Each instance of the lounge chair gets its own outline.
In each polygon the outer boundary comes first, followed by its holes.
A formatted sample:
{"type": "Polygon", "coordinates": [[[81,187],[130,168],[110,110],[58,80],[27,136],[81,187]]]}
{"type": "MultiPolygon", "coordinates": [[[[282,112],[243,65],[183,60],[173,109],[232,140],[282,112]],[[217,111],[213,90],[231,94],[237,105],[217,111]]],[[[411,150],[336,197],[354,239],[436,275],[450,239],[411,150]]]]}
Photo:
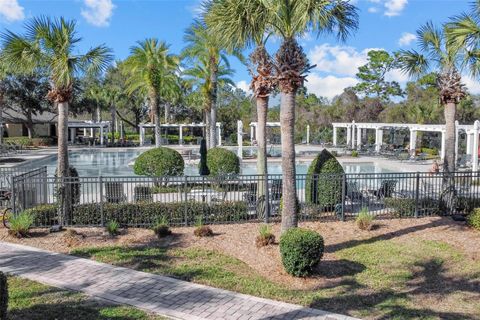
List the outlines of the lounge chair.
{"type": "Polygon", "coordinates": [[[247,204],[249,209],[251,210],[256,209],[257,196],[257,192],[258,184],[256,183],[252,183],[248,185],[248,187],[247,192],[243,194],[243,198],[244,200],[247,204]]]}
{"type": "Polygon", "coordinates": [[[377,199],[388,198],[392,197],[393,193],[394,193],[397,182],[397,180],[383,180],[378,190],[369,190],[370,193],[374,195],[377,199]]]}
{"type": "Polygon", "coordinates": [[[139,185],[134,187],[134,202],[153,202],[153,199],[152,190],[150,186],[139,185]]]}
{"type": "Polygon", "coordinates": [[[124,193],[123,183],[115,182],[106,182],[105,185],[105,200],[109,203],[121,203],[126,201],[127,199],[126,195],[124,193]]]}
{"type": "Polygon", "coordinates": [[[347,181],[346,190],[346,196],[350,201],[355,202],[368,202],[368,197],[365,197],[364,193],[358,188],[357,182],[351,181],[347,181]]]}

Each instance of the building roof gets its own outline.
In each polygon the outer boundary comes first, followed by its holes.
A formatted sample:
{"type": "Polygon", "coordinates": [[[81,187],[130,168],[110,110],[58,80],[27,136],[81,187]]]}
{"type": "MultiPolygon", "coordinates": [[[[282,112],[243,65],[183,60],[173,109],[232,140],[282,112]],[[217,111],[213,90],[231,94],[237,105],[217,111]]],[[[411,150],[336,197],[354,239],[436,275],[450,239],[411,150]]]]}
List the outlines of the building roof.
{"type": "MultiPolygon", "coordinates": [[[[21,113],[15,108],[7,108],[3,110],[3,123],[24,123],[27,121],[25,116],[21,113]]],[[[57,114],[49,111],[44,111],[43,113],[33,114],[32,117],[33,123],[39,124],[44,123],[56,123],[57,119],[57,114]]]]}

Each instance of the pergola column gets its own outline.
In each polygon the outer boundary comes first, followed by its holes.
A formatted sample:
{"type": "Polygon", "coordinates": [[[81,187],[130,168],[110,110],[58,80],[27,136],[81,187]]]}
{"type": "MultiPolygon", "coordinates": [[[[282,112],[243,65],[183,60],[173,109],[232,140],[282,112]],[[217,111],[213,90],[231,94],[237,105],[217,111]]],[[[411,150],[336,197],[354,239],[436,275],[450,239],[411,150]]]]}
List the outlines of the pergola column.
{"type": "Polygon", "coordinates": [[[377,128],[376,131],[375,148],[376,152],[380,152],[381,151],[381,147],[383,143],[383,130],[377,128]]]}
{"type": "Polygon", "coordinates": [[[140,126],[140,146],[143,146],[145,143],[145,129],[141,124],[140,126]]]}
{"type": "Polygon", "coordinates": [[[467,130],[466,135],[467,140],[466,145],[466,154],[468,155],[472,155],[473,137],[473,132],[472,134],[469,130],[468,132],[467,130]]]}
{"type": "Polygon", "coordinates": [[[475,172],[479,171],[478,170],[478,157],[479,141],[479,137],[480,123],[477,119],[474,124],[473,134],[472,153],[472,170],[475,172]]]}
{"type": "Polygon", "coordinates": [[[75,141],[76,132],[76,128],[70,128],[70,139],[71,143],[74,143],[75,141]]]}
{"type": "Polygon", "coordinates": [[[93,138],[94,136],[94,129],[92,128],[90,128],[90,137],[93,138]]]}
{"type": "Polygon", "coordinates": [[[417,130],[410,129],[410,153],[415,152],[416,148],[417,134],[417,130]]]}
{"type": "Polygon", "coordinates": [[[337,127],[335,126],[333,126],[333,146],[337,147],[335,146],[337,146],[337,127]]]}
{"type": "Polygon", "coordinates": [[[362,130],[359,126],[357,129],[357,149],[359,149],[360,151],[362,144],[362,130]]]}
{"type": "Polygon", "coordinates": [[[352,128],[349,124],[349,126],[347,126],[347,131],[346,129],[347,135],[347,145],[348,147],[351,143],[351,134],[352,128]]]}
{"type": "Polygon", "coordinates": [[[354,149],[355,149],[355,127],[356,126],[352,125],[351,134],[351,148],[354,149]]]}
{"type": "Polygon", "coordinates": [[[459,123],[457,119],[455,122],[455,164],[457,161],[458,157],[459,139],[459,123]]]}
{"type": "Polygon", "coordinates": [[[221,146],[222,145],[222,141],[221,137],[222,137],[221,131],[221,127],[219,124],[217,127],[218,139],[217,137],[218,142],[218,146],[221,146]]]}
{"type": "Polygon", "coordinates": [[[309,144],[310,144],[310,125],[307,125],[306,131],[307,129],[306,136],[306,143],[309,144]]]}
{"type": "Polygon", "coordinates": [[[442,131],[441,134],[441,160],[443,161],[445,158],[445,148],[446,140],[446,136],[444,131],[442,131]]]}
{"type": "Polygon", "coordinates": [[[183,145],[183,125],[179,125],[179,145],[183,145]]]}
{"type": "Polygon", "coordinates": [[[104,143],[104,129],[103,125],[101,126],[100,127],[100,145],[103,145],[104,143]]]}
{"type": "Polygon", "coordinates": [[[237,154],[240,159],[244,158],[243,157],[243,122],[240,120],[238,120],[237,123],[237,139],[238,147],[237,154]]]}
{"type": "Polygon", "coordinates": [[[254,133],[255,135],[255,129],[253,125],[251,125],[250,128],[250,136],[251,144],[253,144],[253,140],[255,140],[254,133]]]}

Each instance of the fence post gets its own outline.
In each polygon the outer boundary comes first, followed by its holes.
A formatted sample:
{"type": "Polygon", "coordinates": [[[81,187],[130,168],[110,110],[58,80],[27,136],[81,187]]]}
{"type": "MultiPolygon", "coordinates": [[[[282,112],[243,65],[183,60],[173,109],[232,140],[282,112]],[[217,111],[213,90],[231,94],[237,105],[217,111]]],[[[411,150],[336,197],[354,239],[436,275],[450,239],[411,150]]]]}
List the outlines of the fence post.
{"type": "Polygon", "coordinates": [[[415,218],[418,218],[419,202],[419,193],[420,175],[418,171],[416,174],[416,179],[415,196],[415,212],[414,214],[415,218]]]}
{"type": "Polygon", "coordinates": [[[342,192],[341,209],[341,217],[342,221],[345,221],[345,207],[346,189],[346,175],[344,172],[342,175],[342,192]]]}
{"type": "Polygon", "coordinates": [[[16,213],[16,200],[15,183],[15,177],[12,177],[11,181],[11,203],[12,211],[15,215],[16,213]]]}
{"type": "Polygon", "coordinates": [[[187,198],[188,196],[187,188],[188,186],[188,179],[186,175],[184,178],[184,199],[183,203],[185,204],[184,213],[184,221],[186,228],[188,225],[188,207],[189,207],[187,198]]]}
{"type": "Polygon", "coordinates": [[[101,176],[99,176],[100,199],[100,208],[101,224],[102,228],[105,224],[104,212],[103,203],[103,177],[101,176]]]}

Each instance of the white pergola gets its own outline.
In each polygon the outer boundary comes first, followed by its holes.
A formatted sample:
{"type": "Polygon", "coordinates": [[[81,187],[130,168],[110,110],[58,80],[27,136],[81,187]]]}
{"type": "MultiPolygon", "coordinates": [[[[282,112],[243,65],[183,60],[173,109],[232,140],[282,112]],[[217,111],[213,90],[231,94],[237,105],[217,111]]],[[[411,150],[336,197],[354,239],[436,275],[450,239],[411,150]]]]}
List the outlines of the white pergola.
{"type": "MultiPolygon", "coordinates": [[[[392,128],[397,129],[406,129],[410,131],[410,150],[416,150],[417,132],[441,132],[441,158],[444,159],[445,155],[445,125],[425,124],[382,123],[356,123],[353,121],[350,123],[332,123],[333,129],[333,145],[337,147],[337,128],[346,128],[347,140],[347,145],[352,147],[352,149],[361,147],[362,143],[362,131],[370,129],[375,131],[375,147],[377,152],[379,152],[383,143],[383,130],[392,128]]],[[[456,121],[456,131],[455,148],[456,154],[458,154],[459,132],[464,131],[467,136],[467,154],[472,156],[473,171],[478,171],[478,155],[479,139],[480,121],[477,120],[473,125],[461,125],[456,121]]]]}
{"type": "Polygon", "coordinates": [[[110,122],[108,121],[95,122],[91,121],[68,121],[68,127],[70,130],[70,141],[74,144],[77,129],[84,129],[84,136],[88,136],[87,129],[90,129],[90,133],[89,135],[92,139],[94,136],[93,129],[99,129],[100,133],[100,145],[104,145],[104,137],[110,130],[110,122]]]}
{"type": "MultiPolygon", "coordinates": [[[[255,141],[256,139],[256,134],[258,122],[251,122],[250,125],[250,139],[252,143],[254,139],[255,141]]],[[[267,122],[266,125],[267,129],[269,127],[281,127],[281,123],[279,122],[267,122]]],[[[308,124],[306,127],[306,143],[309,144],[310,142],[310,127],[308,124]]]]}
{"type": "MultiPolygon", "coordinates": [[[[161,124],[160,127],[163,128],[178,128],[179,132],[179,144],[183,146],[183,128],[187,127],[188,128],[204,128],[206,125],[203,123],[192,123],[188,124],[161,124]]],[[[151,123],[145,123],[139,125],[140,131],[140,146],[143,146],[145,143],[145,130],[149,128],[155,128],[155,124],[151,123]]],[[[219,147],[222,145],[221,132],[221,123],[217,121],[216,125],[217,129],[217,137],[219,147]]]]}

